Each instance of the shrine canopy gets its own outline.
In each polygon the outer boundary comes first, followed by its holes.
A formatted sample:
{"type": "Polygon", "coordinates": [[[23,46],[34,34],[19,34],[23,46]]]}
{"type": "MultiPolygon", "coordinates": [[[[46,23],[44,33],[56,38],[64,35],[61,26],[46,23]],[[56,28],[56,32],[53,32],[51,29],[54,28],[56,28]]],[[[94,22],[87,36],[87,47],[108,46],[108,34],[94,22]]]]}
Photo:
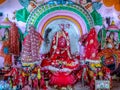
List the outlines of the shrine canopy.
{"type": "Polygon", "coordinates": [[[111,25],[107,27],[109,28],[105,29],[108,31],[105,33],[110,32],[116,32],[118,35],[117,34],[118,38],[118,42],[120,43],[120,29],[116,26],[114,21],[112,21],[111,25]]]}
{"type": "Polygon", "coordinates": [[[119,31],[120,29],[116,26],[114,21],[113,20],[110,26],[108,26],[107,30],[115,31],[119,31]]]}
{"type": "Polygon", "coordinates": [[[0,29],[3,28],[10,28],[10,27],[12,23],[9,19],[7,16],[7,19],[6,17],[4,21],[0,23],[0,29]]]}
{"type": "MultiPolygon", "coordinates": [[[[30,25],[34,25],[39,32],[43,34],[46,29],[50,23],[51,23],[57,20],[63,20],[63,21],[62,25],[66,19],[67,20],[73,23],[77,28],[74,30],[79,32],[79,34],[85,34],[87,32],[94,26],[94,22],[93,18],[87,10],[81,5],[79,5],[75,3],[70,0],[64,0],[64,2],[58,2],[62,0],[51,0],[47,2],[41,5],[39,5],[35,8],[34,9],[30,14],[27,19],[26,24],[26,31],[30,31],[29,30],[30,25]]],[[[62,22],[58,23],[59,25],[62,24],[60,23],[62,22]]],[[[55,25],[57,26],[58,26],[57,23],[55,25]]],[[[54,25],[53,27],[51,28],[54,28],[54,25]]]]}
{"type": "Polygon", "coordinates": [[[55,33],[59,31],[64,27],[64,29],[68,34],[70,39],[70,43],[71,53],[73,54],[77,52],[79,52],[79,45],[78,41],[81,35],[88,33],[91,28],[94,27],[94,22],[93,18],[89,12],[88,13],[87,9],[82,6],[83,5],[77,4],[75,3],[70,0],[63,0],[65,2],[58,2],[62,0],[58,0],[51,0],[41,5],[36,6],[36,8],[34,8],[28,17],[26,23],[26,31],[25,35],[27,35],[28,30],[29,32],[29,27],[32,25],[34,25],[37,31],[44,37],[48,28],[52,29],[48,36],[50,42],[46,47],[44,41],[41,46],[41,51],[42,53],[46,53],[49,52],[51,44],[52,39],[55,33]]]}

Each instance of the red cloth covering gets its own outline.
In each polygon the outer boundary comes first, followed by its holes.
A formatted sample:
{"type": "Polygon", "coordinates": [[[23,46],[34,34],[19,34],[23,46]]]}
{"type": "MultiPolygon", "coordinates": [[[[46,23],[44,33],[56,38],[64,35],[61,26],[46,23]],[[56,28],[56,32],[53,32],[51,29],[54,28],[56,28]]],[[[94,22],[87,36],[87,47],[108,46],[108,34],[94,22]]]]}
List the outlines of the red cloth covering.
{"type": "Polygon", "coordinates": [[[9,31],[9,38],[10,36],[9,40],[10,44],[9,51],[9,53],[11,53],[15,55],[19,55],[20,53],[19,40],[19,35],[18,28],[14,22],[13,24],[12,22],[11,27],[9,31]]]}
{"type": "Polygon", "coordinates": [[[76,80],[73,74],[69,74],[62,72],[57,72],[53,74],[50,79],[50,85],[58,85],[56,86],[61,87],[65,86],[65,87],[69,85],[73,85],[76,81],[76,80]]]}
{"type": "Polygon", "coordinates": [[[24,87],[25,83],[25,77],[21,74],[19,75],[18,76],[18,81],[20,84],[21,82],[24,87]]]}
{"type": "Polygon", "coordinates": [[[97,32],[96,34],[95,28],[92,28],[89,33],[86,40],[85,49],[85,58],[90,59],[94,59],[95,58],[97,53],[98,53],[98,49],[99,45],[97,38],[97,32]]]}
{"type": "Polygon", "coordinates": [[[40,81],[40,87],[44,90],[48,90],[45,83],[44,79],[43,75],[40,81]]]}
{"type": "Polygon", "coordinates": [[[49,72],[55,71],[50,69],[53,67],[53,69],[57,69],[57,71],[53,72],[50,77],[50,81],[49,84],[52,85],[57,85],[58,87],[62,87],[66,86],[65,87],[69,85],[71,86],[72,85],[76,82],[76,79],[73,74],[70,74],[70,71],[72,71],[76,69],[76,67],[77,69],[79,65],[77,60],[79,59],[77,59],[72,57],[70,50],[70,44],[69,37],[68,33],[63,30],[57,32],[56,33],[53,38],[50,50],[48,57],[45,57],[42,62],[41,65],[44,69],[45,66],[49,68],[47,69],[51,71],[49,72]],[[60,70],[65,70],[66,67],[67,70],[66,71],[62,71],[60,70]]]}
{"type": "Polygon", "coordinates": [[[95,90],[95,84],[96,74],[94,74],[94,76],[90,82],[90,90],[95,90]]]}
{"type": "Polygon", "coordinates": [[[36,77],[33,81],[33,88],[37,88],[38,86],[38,79],[36,77]]]}
{"type": "Polygon", "coordinates": [[[47,66],[51,65],[50,64],[50,61],[47,59],[43,59],[42,63],[41,64],[42,67],[47,66]]]}

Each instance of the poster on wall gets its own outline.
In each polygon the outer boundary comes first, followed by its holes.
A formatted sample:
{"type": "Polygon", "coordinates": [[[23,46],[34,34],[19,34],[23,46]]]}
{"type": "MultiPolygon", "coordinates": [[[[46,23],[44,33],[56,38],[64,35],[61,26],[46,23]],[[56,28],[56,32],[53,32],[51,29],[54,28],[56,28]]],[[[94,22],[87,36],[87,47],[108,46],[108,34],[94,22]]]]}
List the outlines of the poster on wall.
{"type": "Polygon", "coordinates": [[[102,89],[109,90],[110,90],[110,81],[106,80],[96,80],[95,83],[95,90],[102,90],[100,89],[104,90],[102,89]]]}

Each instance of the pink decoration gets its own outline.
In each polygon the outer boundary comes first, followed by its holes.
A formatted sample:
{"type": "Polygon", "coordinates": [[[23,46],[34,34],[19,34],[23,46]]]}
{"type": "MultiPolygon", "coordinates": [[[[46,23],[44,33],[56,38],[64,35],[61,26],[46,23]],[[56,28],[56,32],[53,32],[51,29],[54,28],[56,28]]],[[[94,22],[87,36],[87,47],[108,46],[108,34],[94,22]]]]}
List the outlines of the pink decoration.
{"type": "MultiPolygon", "coordinates": [[[[39,28],[39,32],[42,32],[40,31],[44,29],[43,28],[46,22],[52,18],[56,17],[57,16],[65,16],[66,18],[66,16],[71,18],[77,21],[81,27],[83,33],[84,34],[88,32],[87,29],[87,28],[83,19],[84,18],[82,18],[76,14],[73,13],[68,11],[60,10],[61,11],[56,11],[51,13],[46,16],[46,18],[42,19],[39,23],[38,30],[39,28]],[[84,24],[83,25],[83,23],[84,23],[84,24]]],[[[82,34],[82,33],[78,32],[81,34],[82,34]]]]}
{"type": "Polygon", "coordinates": [[[27,36],[26,36],[24,41],[23,44],[23,48],[21,58],[23,63],[29,63],[27,64],[32,63],[33,63],[40,60],[39,54],[40,42],[42,39],[42,38],[39,33],[35,31],[34,27],[31,27],[29,32],[27,36]]]}
{"type": "Polygon", "coordinates": [[[23,90],[32,90],[30,86],[28,85],[27,85],[23,88],[21,89],[23,90]]]}
{"type": "Polygon", "coordinates": [[[68,85],[73,85],[76,81],[75,77],[71,74],[68,74],[68,75],[65,73],[58,73],[60,72],[57,73],[52,75],[50,81],[50,85],[58,85],[60,87],[66,87],[68,85]]]}
{"type": "Polygon", "coordinates": [[[110,25],[107,29],[108,30],[119,30],[119,28],[115,25],[114,24],[110,25]]]}

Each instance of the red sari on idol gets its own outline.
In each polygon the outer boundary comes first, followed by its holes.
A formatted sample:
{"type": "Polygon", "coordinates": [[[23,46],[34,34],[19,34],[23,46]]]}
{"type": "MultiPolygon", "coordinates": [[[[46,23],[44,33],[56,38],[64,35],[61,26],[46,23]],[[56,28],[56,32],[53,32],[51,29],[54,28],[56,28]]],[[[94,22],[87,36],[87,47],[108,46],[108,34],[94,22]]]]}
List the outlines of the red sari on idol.
{"type": "Polygon", "coordinates": [[[70,51],[70,44],[68,33],[63,30],[56,32],[56,34],[54,36],[49,54],[49,58],[48,56],[46,60],[46,58],[44,59],[43,60],[41,66],[46,69],[50,70],[51,73],[50,80],[49,84],[52,85],[56,85],[60,87],[64,86],[73,85],[76,81],[76,79],[73,73],[71,72],[74,70],[79,66],[78,61],[77,59],[73,59],[71,54],[70,51]]]}

